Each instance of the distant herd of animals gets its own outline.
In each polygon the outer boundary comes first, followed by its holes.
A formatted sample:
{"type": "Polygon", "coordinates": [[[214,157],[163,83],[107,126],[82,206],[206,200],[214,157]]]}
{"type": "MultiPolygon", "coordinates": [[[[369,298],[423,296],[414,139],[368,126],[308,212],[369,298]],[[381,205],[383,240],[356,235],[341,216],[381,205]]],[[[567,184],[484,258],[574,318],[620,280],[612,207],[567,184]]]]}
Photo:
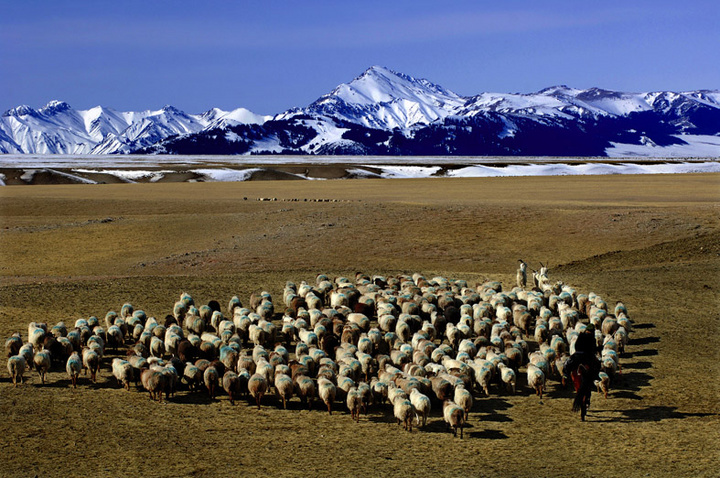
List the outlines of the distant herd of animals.
{"type": "Polygon", "coordinates": [[[119,387],[142,386],[153,400],[171,399],[176,393],[208,393],[212,399],[224,392],[231,404],[243,396],[261,408],[265,395],[274,393],[283,409],[294,397],[310,409],[316,401],[331,414],[341,402],[355,421],[370,407],[389,403],[398,422],[411,432],[413,425],[425,427],[431,408],[440,409],[450,431],[461,436],[474,400],[493,394],[515,394],[519,382],[542,399],[548,379],[564,383],[564,370],[580,333],[593,331],[602,368],[594,385],[605,397],[620,368],[619,358],[627,343],[632,324],[621,301],[611,307],[596,293],[584,294],[561,282],[550,282],[546,266],[532,272],[532,287],[527,287],[527,265],[520,260],[515,287],[504,291],[501,282],[488,281],[471,288],[466,281],[414,274],[389,277],[357,273],[353,279],[319,274],[313,282],[285,283],[281,309],[268,292],[252,293],[246,308],[236,295],[230,299],[224,311],[216,300],[200,306],[185,292],[160,321],[126,302],[118,312],[108,311],[103,321],[94,316],[77,319],[73,325],[30,322],[26,342],[18,332],[5,341],[8,371],[15,386],[23,382],[23,375],[34,367],[44,385],[49,369],[64,366],[73,387],[97,380],[101,364],[108,360],[119,387]]]}

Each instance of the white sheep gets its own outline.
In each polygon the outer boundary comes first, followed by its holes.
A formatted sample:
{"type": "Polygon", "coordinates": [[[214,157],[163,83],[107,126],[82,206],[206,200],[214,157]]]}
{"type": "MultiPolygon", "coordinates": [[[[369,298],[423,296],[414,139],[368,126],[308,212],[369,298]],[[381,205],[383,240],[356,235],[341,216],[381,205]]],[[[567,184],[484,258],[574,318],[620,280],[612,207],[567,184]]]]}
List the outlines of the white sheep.
{"type": "Polygon", "coordinates": [[[325,378],[319,378],[317,383],[318,393],[319,398],[324,402],[327,407],[329,414],[332,414],[332,405],[335,400],[335,398],[337,391],[335,385],[329,380],[325,378]]]}
{"type": "Polygon", "coordinates": [[[522,289],[526,288],[527,280],[527,274],[526,270],[528,265],[521,259],[517,261],[520,263],[517,270],[516,279],[517,286],[522,289]]]}
{"type": "Polygon", "coordinates": [[[509,393],[515,394],[516,386],[516,374],[512,369],[501,362],[497,366],[500,373],[501,380],[505,383],[507,389],[509,393]]]}
{"type": "Polygon", "coordinates": [[[469,391],[465,389],[463,384],[457,384],[455,388],[454,397],[454,402],[461,407],[464,411],[464,420],[467,421],[468,416],[469,412],[472,408],[473,404],[473,399],[472,395],[469,391]]]}
{"type": "Polygon", "coordinates": [[[261,401],[268,389],[268,382],[266,376],[263,374],[257,372],[251,376],[248,383],[248,388],[250,393],[253,398],[255,398],[258,409],[260,409],[261,405],[261,401]]]}
{"type": "Polygon", "coordinates": [[[99,369],[101,358],[95,349],[89,347],[85,347],[82,352],[83,367],[87,376],[87,371],[90,371],[91,377],[92,382],[96,382],[97,377],[97,373],[99,369]]]}
{"type": "Polygon", "coordinates": [[[22,385],[23,381],[23,377],[26,367],[26,362],[25,358],[21,355],[17,355],[15,356],[9,357],[7,365],[8,370],[12,379],[14,387],[17,387],[18,380],[22,385]]]}
{"type": "Polygon", "coordinates": [[[464,419],[465,413],[462,407],[449,400],[445,400],[443,403],[443,417],[448,426],[452,431],[454,436],[457,436],[457,429],[460,428],[460,438],[463,439],[463,429],[465,421],[464,419]]]}
{"type": "Polygon", "coordinates": [[[43,383],[44,385],[46,376],[50,368],[51,364],[51,357],[50,352],[46,350],[43,350],[35,354],[33,361],[35,367],[41,378],[42,385],[43,383]]]}
{"type": "Polygon", "coordinates": [[[114,358],[112,361],[112,371],[113,375],[116,379],[119,385],[123,386],[128,391],[130,383],[133,379],[134,373],[133,368],[129,361],[118,358],[114,358]]]}
{"type": "Polygon", "coordinates": [[[165,344],[162,339],[152,335],[150,343],[150,354],[154,357],[162,358],[165,354],[166,350],[165,349],[165,344]]]}
{"type": "Polygon", "coordinates": [[[149,368],[143,370],[141,374],[141,381],[143,386],[148,392],[152,400],[156,400],[162,402],[162,394],[165,389],[166,383],[166,378],[161,371],[156,368],[149,368]]]}
{"type": "Polygon", "coordinates": [[[183,377],[188,385],[188,386],[191,391],[199,388],[203,382],[203,373],[198,367],[191,363],[187,363],[183,371],[183,377]]]}
{"type": "Polygon", "coordinates": [[[396,395],[393,404],[393,412],[398,424],[398,425],[403,424],[405,430],[412,432],[412,419],[416,414],[413,406],[411,402],[404,393],[401,395],[396,395]]]}
{"type": "Polygon", "coordinates": [[[543,392],[545,388],[546,379],[546,375],[541,368],[530,362],[527,367],[527,380],[528,384],[535,392],[539,397],[542,403],[543,392]]]}
{"type": "Polygon", "coordinates": [[[209,395],[213,400],[216,395],[216,391],[219,384],[220,377],[218,371],[214,366],[210,365],[205,370],[203,373],[203,379],[209,395]]]}
{"type": "Polygon", "coordinates": [[[425,426],[427,422],[427,418],[431,410],[431,402],[428,396],[420,392],[417,388],[413,388],[410,393],[410,400],[416,412],[416,422],[418,426],[425,426]]]}
{"type": "Polygon", "coordinates": [[[316,394],[316,388],[315,383],[312,379],[305,375],[298,375],[293,379],[295,386],[295,391],[296,393],[303,403],[307,403],[309,411],[311,408],[313,399],[316,394]]]}
{"type": "Polygon", "coordinates": [[[291,399],[293,395],[294,385],[291,378],[287,375],[282,373],[276,373],[274,380],[274,384],[276,392],[277,397],[282,400],[284,410],[287,409],[287,401],[291,399]]]}
{"type": "Polygon", "coordinates": [[[362,401],[362,397],[356,387],[351,387],[347,392],[346,404],[351,414],[351,418],[359,423],[360,415],[360,411],[363,403],[362,401]]]}
{"type": "Polygon", "coordinates": [[[73,388],[77,388],[77,380],[82,369],[82,360],[78,352],[73,352],[68,359],[66,365],[66,371],[70,378],[73,386],[73,388]]]}

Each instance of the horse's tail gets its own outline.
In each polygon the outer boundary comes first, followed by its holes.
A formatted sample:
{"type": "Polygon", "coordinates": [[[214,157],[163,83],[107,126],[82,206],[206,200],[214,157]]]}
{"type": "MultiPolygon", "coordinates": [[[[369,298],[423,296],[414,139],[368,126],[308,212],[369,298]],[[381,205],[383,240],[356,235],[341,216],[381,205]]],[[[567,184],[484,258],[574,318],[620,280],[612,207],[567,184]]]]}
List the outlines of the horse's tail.
{"type": "Polygon", "coordinates": [[[578,392],[575,397],[573,403],[572,407],[572,411],[575,412],[581,411],[583,403],[583,396],[582,394],[578,392]]]}

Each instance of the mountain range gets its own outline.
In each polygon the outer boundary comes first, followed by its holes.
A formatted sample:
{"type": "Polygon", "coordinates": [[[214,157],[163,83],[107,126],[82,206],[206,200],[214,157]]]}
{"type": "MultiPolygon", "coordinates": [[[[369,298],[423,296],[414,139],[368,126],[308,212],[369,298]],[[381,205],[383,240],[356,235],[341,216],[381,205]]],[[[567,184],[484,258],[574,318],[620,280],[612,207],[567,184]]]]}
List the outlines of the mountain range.
{"type": "Polygon", "coordinates": [[[171,106],[139,112],[122,112],[99,106],[86,110],[75,110],[65,102],[53,101],[37,110],[25,105],[9,109],[0,118],[0,154],[213,154],[424,155],[615,156],[720,156],[720,90],[669,92],[628,93],[592,88],[583,90],[557,85],[531,94],[484,93],[474,96],[462,96],[429,81],[374,66],[350,82],[340,85],[308,106],[295,108],[272,116],[259,115],[242,108],[226,111],[215,108],[200,114],[188,114],[171,106]]]}

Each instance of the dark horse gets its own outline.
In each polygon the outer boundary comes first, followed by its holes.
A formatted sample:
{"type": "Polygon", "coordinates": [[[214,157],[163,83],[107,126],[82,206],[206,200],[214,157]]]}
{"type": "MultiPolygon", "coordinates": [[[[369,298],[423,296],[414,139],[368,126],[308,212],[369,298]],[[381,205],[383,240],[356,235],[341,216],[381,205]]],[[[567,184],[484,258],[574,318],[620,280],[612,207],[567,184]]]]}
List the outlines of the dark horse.
{"type": "Polygon", "coordinates": [[[600,370],[600,363],[596,354],[596,347],[593,328],[582,332],[579,336],[575,344],[576,352],[570,357],[564,371],[565,378],[572,381],[576,394],[572,408],[573,412],[581,411],[581,420],[584,421],[590,404],[590,400],[594,381],[598,379],[598,374],[600,370]]]}

